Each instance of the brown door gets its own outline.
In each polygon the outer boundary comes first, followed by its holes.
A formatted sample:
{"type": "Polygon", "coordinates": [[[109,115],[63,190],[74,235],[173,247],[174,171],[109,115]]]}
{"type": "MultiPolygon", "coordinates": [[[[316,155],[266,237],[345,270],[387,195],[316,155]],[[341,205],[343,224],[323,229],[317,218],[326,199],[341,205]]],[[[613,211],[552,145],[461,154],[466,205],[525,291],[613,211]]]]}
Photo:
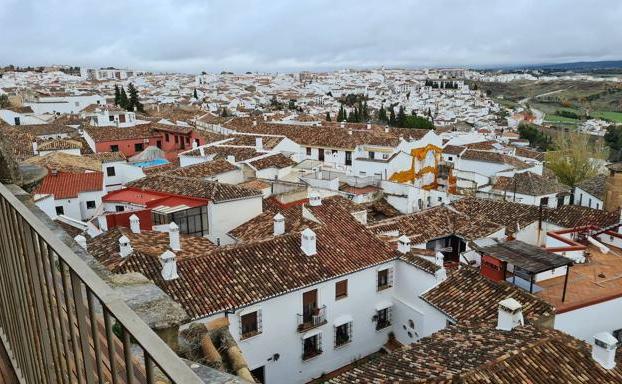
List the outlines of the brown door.
{"type": "Polygon", "coordinates": [[[126,118],[125,114],[120,114],[119,117],[119,122],[121,123],[125,123],[126,119],[126,118]]]}
{"type": "Polygon", "coordinates": [[[303,319],[305,323],[311,321],[317,307],[317,290],[314,290],[303,293],[303,319]]]}
{"type": "Polygon", "coordinates": [[[320,148],[319,150],[318,148],[318,160],[320,161],[324,161],[324,149],[320,148]]]}

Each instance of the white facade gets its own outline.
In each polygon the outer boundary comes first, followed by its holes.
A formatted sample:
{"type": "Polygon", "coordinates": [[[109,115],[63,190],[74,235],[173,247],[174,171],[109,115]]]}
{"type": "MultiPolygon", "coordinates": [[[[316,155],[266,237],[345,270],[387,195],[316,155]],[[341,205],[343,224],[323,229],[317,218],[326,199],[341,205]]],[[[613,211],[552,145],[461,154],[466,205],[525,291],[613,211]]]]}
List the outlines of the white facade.
{"type": "Polygon", "coordinates": [[[573,204],[596,209],[603,209],[604,202],[599,198],[585,191],[579,187],[575,187],[574,200],[573,204]]]}
{"type": "Polygon", "coordinates": [[[58,215],[62,214],[76,220],[85,221],[91,219],[96,212],[96,210],[102,203],[102,198],[106,192],[102,189],[101,191],[96,191],[80,192],[76,198],[57,199],[53,198],[53,203],[50,202],[49,198],[42,198],[47,195],[35,195],[34,198],[36,205],[44,211],[53,219],[58,215]]]}
{"type": "Polygon", "coordinates": [[[19,113],[6,109],[2,109],[4,110],[0,110],[0,119],[10,125],[27,125],[46,124],[46,121],[30,114],[19,113]]]}
{"type": "Polygon", "coordinates": [[[34,102],[25,102],[23,106],[30,106],[35,114],[43,114],[47,113],[52,114],[73,114],[78,113],[91,104],[98,104],[103,105],[107,103],[105,97],[97,95],[87,95],[85,96],[58,96],[40,97],[34,102]]]}
{"type": "Polygon", "coordinates": [[[220,202],[209,201],[208,206],[208,215],[209,235],[207,236],[213,243],[225,245],[234,243],[233,239],[227,235],[228,232],[262,213],[263,209],[262,203],[263,199],[261,195],[256,197],[220,202]]]}

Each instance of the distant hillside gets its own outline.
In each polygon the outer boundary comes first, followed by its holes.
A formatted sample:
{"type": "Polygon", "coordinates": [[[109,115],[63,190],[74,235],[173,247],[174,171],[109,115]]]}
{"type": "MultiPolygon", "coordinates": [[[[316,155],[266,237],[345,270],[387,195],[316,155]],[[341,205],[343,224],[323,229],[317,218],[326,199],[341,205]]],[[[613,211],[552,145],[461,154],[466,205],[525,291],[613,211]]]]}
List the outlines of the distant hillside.
{"type": "Polygon", "coordinates": [[[537,65],[521,66],[517,68],[530,69],[535,69],[558,70],[562,71],[566,70],[575,71],[588,71],[608,69],[622,69],[622,60],[615,61],[606,61],[584,62],[561,63],[555,64],[547,64],[537,65]]]}

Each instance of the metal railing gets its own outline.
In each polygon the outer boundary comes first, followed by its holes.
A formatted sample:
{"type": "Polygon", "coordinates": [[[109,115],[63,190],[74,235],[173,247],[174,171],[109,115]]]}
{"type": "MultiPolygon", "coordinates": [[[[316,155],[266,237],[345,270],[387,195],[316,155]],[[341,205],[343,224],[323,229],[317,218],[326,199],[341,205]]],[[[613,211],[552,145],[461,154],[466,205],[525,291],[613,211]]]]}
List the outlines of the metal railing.
{"type": "Polygon", "coordinates": [[[21,382],[37,384],[72,383],[104,383],[121,384],[165,382],[198,384],[203,382],[122,300],[92,269],[65,244],[31,211],[0,183],[0,335],[21,382]]]}
{"type": "Polygon", "coordinates": [[[326,310],[326,305],[316,308],[302,314],[297,314],[298,320],[298,332],[302,332],[323,325],[327,323],[326,310]]]}

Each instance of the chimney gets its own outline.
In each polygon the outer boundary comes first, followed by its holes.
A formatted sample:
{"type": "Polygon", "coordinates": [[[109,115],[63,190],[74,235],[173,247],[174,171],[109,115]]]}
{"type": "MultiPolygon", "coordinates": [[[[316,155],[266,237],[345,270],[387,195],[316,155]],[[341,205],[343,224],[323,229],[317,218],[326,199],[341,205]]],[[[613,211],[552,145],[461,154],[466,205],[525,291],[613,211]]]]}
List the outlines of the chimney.
{"type": "Polygon", "coordinates": [[[367,129],[370,130],[371,128],[371,123],[367,123],[367,129]]]}
{"type": "Polygon", "coordinates": [[[256,137],[255,140],[255,150],[258,151],[262,151],[263,149],[263,141],[262,137],[256,137]]]}
{"type": "Polygon", "coordinates": [[[167,249],[160,257],[162,265],[162,269],[161,274],[164,280],[168,281],[176,279],[179,277],[177,272],[176,257],[175,253],[167,249]]]}
{"type": "Polygon", "coordinates": [[[131,231],[136,234],[139,234],[140,232],[140,222],[138,216],[137,216],[134,214],[133,214],[129,217],[130,227],[131,231]]]}
{"type": "Polygon", "coordinates": [[[444,267],[444,256],[442,252],[436,252],[435,257],[435,263],[437,266],[444,267]]]}
{"type": "Polygon", "coordinates": [[[385,126],[384,131],[386,133],[390,132],[389,131],[389,127],[387,126],[385,126]]]}
{"type": "Polygon", "coordinates": [[[302,232],[301,237],[301,248],[307,256],[312,256],[317,253],[316,246],[316,235],[311,229],[307,228],[302,232]]]}
{"type": "Polygon", "coordinates": [[[602,332],[594,335],[594,344],[592,347],[592,358],[604,368],[607,369],[612,369],[616,366],[615,358],[618,340],[613,335],[608,332],[602,332]]]}
{"type": "Polygon", "coordinates": [[[58,170],[55,168],[53,168],[49,171],[51,171],[51,175],[53,176],[57,176],[58,174],[58,170]]]}
{"type": "Polygon", "coordinates": [[[343,121],[340,122],[340,127],[343,128],[345,127],[345,122],[343,121]]]}
{"type": "Polygon", "coordinates": [[[322,204],[321,198],[319,194],[316,192],[311,192],[309,196],[309,202],[310,206],[321,206],[322,204]]]}
{"type": "Polygon", "coordinates": [[[274,236],[276,236],[281,235],[285,233],[285,219],[283,215],[279,213],[277,213],[273,218],[273,232],[274,236]]]}
{"type": "Polygon", "coordinates": [[[78,235],[74,237],[74,240],[85,250],[87,250],[87,241],[84,235],[78,235]]]}
{"type": "Polygon", "coordinates": [[[180,236],[179,231],[179,227],[173,222],[171,222],[169,226],[169,244],[170,248],[176,251],[181,250],[180,236]]]}
{"type": "Polygon", "coordinates": [[[228,155],[227,157],[227,161],[233,164],[234,162],[235,164],[235,156],[233,155],[228,155]]]}
{"type": "Polygon", "coordinates": [[[36,155],[38,154],[38,144],[36,140],[33,140],[32,144],[33,154],[36,155]]]}
{"type": "Polygon", "coordinates": [[[198,145],[196,141],[193,141],[192,144],[192,149],[197,149],[198,147],[198,145]]]}
{"type": "Polygon", "coordinates": [[[255,126],[257,126],[257,120],[253,120],[253,121],[252,125],[255,126]]]}
{"type": "Polygon", "coordinates": [[[522,311],[522,306],[519,302],[512,298],[508,298],[499,302],[498,313],[498,323],[496,329],[506,331],[511,331],[516,327],[520,325],[524,325],[524,321],[522,311]]]}
{"type": "Polygon", "coordinates": [[[106,216],[102,216],[104,215],[97,217],[99,229],[104,232],[106,232],[108,229],[106,216]]]}
{"type": "Polygon", "coordinates": [[[351,129],[348,129],[348,134],[351,135],[353,134],[351,133],[353,133],[351,129]]]}
{"type": "Polygon", "coordinates": [[[119,238],[118,243],[119,241],[119,252],[121,257],[124,258],[128,256],[132,253],[133,250],[131,246],[129,238],[128,238],[124,235],[119,238]]]}
{"type": "Polygon", "coordinates": [[[398,242],[398,251],[403,254],[405,254],[411,251],[411,242],[410,240],[407,236],[403,235],[399,237],[398,242]]]}

